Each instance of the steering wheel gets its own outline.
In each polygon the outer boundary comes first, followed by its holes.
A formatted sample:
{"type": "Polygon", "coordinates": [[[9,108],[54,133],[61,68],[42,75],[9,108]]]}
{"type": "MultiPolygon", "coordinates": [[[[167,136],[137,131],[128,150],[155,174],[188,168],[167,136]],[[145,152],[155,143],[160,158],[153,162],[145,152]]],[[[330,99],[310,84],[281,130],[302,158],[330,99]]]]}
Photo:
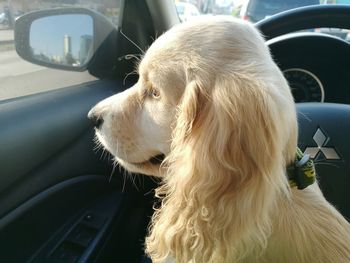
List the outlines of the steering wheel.
{"type": "MultiPolygon", "coordinates": [[[[346,104],[324,103],[299,103],[297,107],[299,127],[299,138],[298,143],[300,148],[304,153],[308,153],[314,161],[320,186],[327,200],[331,202],[349,221],[350,217],[350,105],[346,104]]],[[[279,45],[287,40],[280,36],[299,30],[327,27],[350,29],[350,6],[340,5],[321,5],[319,6],[311,6],[299,8],[287,11],[268,18],[255,24],[257,28],[261,31],[268,41],[268,45],[279,45]]],[[[333,37],[328,37],[332,39],[330,42],[338,41],[342,45],[346,45],[350,53],[350,44],[342,40],[337,40],[333,37]]],[[[314,37],[320,37],[317,33],[314,37]]],[[[313,36],[307,34],[309,38],[313,36]]]]}

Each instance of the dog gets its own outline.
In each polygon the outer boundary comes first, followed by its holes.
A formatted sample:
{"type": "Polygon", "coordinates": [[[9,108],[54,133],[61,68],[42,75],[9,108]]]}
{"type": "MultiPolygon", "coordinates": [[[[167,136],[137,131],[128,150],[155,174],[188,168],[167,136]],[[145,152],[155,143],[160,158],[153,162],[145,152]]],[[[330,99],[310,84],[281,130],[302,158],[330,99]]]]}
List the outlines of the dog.
{"type": "Polygon", "coordinates": [[[155,263],[168,261],[183,262],[289,262],[293,263],[328,262],[342,263],[350,262],[350,225],[333,206],[326,201],[316,182],[301,191],[289,184],[286,167],[295,162],[297,143],[297,123],[295,106],[289,86],[280,70],[273,61],[262,36],[250,23],[231,18],[217,17],[207,17],[175,26],[161,36],[151,45],[138,65],[139,80],[134,86],[97,104],[87,115],[95,122],[97,139],[127,171],[162,177],[162,182],[155,192],[161,201],[152,218],[145,244],[147,253],[155,263]]]}

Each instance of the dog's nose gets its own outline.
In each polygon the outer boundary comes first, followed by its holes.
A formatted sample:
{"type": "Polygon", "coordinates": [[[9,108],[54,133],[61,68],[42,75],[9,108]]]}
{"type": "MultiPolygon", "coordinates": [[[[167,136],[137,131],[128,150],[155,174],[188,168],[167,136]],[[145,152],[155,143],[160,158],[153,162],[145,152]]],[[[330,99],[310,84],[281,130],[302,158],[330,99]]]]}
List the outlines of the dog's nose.
{"type": "Polygon", "coordinates": [[[93,110],[90,110],[89,114],[88,112],[88,118],[92,121],[95,128],[99,129],[102,125],[104,120],[103,120],[102,116],[100,116],[96,114],[95,114],[93,110]]]}

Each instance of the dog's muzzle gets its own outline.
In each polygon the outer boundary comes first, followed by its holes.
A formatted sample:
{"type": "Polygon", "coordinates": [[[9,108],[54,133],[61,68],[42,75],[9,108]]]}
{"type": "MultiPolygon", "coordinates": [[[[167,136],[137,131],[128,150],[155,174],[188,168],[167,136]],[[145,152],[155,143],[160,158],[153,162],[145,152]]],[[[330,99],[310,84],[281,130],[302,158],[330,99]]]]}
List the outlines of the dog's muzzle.
{"type": "Polygon", "coordinates": [[[93,110],[90,110],[89,114],[88,112],[88,117],[92,122],[95,128],[99,129],[102,125],[104,121],[102,117],[103,116],[99,116],[94,113],[93,110]]]}

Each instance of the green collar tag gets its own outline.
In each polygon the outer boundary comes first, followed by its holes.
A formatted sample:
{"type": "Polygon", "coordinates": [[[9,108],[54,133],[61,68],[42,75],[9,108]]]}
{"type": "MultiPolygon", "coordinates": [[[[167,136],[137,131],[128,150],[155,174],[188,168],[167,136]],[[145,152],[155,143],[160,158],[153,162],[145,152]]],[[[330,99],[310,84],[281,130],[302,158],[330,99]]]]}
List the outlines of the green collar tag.
{"type": "Polygon", "coordinates": [[[298,147],[297,149],[295,162],[287,167],[287,172],[290,186],[292,187],[296,187],[300,190],[304,189],[315,182],[316,178],[316,172],[314,166],[313,161],[311,160],[309,155],[304,155],[301,150],[298,147]]]}

